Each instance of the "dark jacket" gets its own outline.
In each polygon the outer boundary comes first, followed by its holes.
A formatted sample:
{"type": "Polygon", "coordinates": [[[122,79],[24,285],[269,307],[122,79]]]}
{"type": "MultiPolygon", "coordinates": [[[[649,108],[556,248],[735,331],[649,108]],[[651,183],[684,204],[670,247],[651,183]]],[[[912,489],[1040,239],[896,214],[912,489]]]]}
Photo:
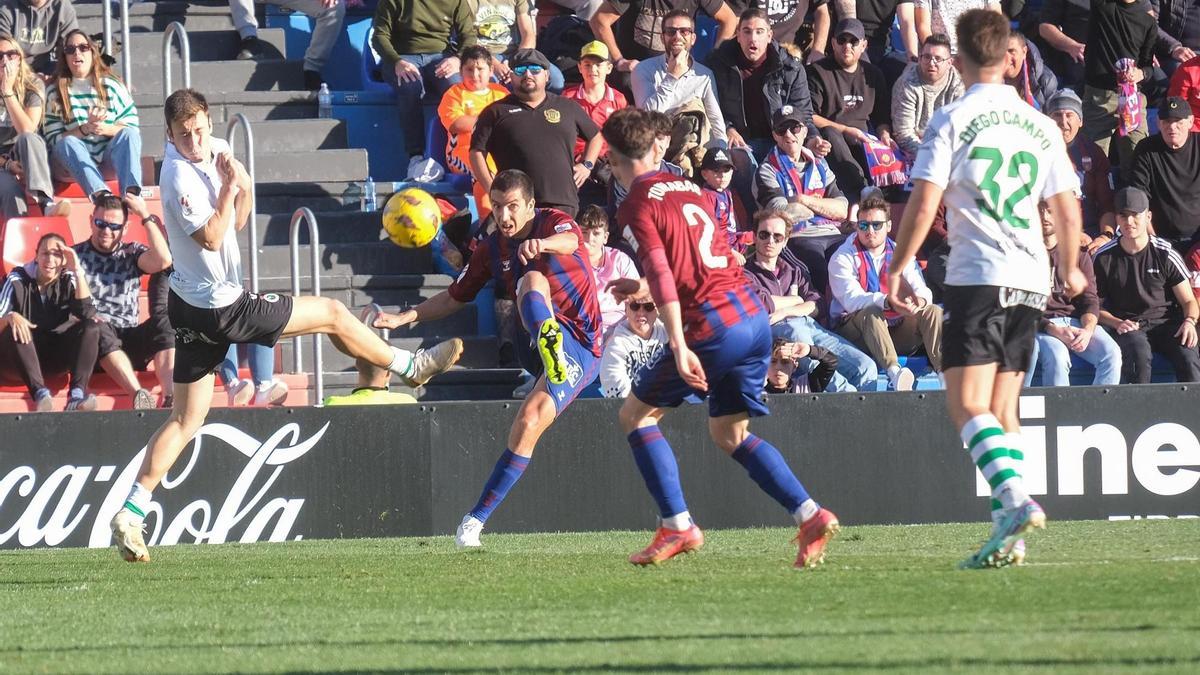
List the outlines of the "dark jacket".
{"type": "Polygon", "coordinates": [[[727,128],[733,128],[745,136],[747,128],[744,100],[747,95],[762,95],[766,98],[768,118],[785,105],[790,105],[802,112],[803,120],[808,128],[810,137],[815,137],[818,131],[812,121],[812,106],[806,73],[802,62],[792,56],[773,41],[768,47],[766,61],[767,72],[764,81],[764,90],[760,93],[747,93],[743,91],[741,75],[737,64],[741,50],[735,39],[726,41],[710,53],[704,63],[713,71],[721,109],[727,128]]]}
{"type": "Polygon", "coordinates": [[[65,271],[47,287],[44,296],[36,281],[36,263],[31,262],[25,266],[14,268],[6,277],[0,291],[0,317],[12,312],[18,313],[37,326],[33,333],[49,333],[69,322],[94,318],[96,313],[90,297],[80,300],[75,298],[75,276],[65,271]]]}
{"type": "MultiPolygon", "coordinates": [[[[1039,110],[1043,109],[1047,101],[1058,89],[1058,81],[1056,75],[1045,64],[1040,52],[1032,40],[1027,41],[1028,51],[1026,58],[1026,62],[1030,76],[1030,89],[1039,110]]],[[[1017,85],[1019,95],[1024,99],[1024,91],[1019,81],[1017,85]]]]}

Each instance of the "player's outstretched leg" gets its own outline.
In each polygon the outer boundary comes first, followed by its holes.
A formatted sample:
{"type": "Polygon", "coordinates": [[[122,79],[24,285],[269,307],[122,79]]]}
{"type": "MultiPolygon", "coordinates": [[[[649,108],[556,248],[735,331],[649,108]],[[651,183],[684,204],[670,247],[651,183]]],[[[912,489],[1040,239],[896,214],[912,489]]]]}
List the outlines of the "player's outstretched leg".
{"type": "Polygon", "coordinates": [[[552,423],[557,413],[555,404],[549,393],[543,376],[521,406],[510,430],[509,444],[497,461],[491,475],[485,483],[477,503],[463,518],[455,534],[455,545],[462,550],[482,547],[480,536],[487,519],[502,502],[527,468],[538,439],[552,423]]]}
{"type": "Polygon", "coordinates": [[[710,432],[715,442],[747,471],[748,475],[769,495],[785,508],[800,528],[795,539],[800,546],[794,566],[799,569],[812,568],[823,562],[826,546],[841,528],[838,519],[832,512],[820,507],[809,495],[780,452],[773,445],[749,432],[749,422],[747,413],[739,413],[709,419],[710,432]]]}
{"type": "Polygon", "coordinates": [[[680,554],[697,550],[704,545],[703,533],[692,520],[684,499],[678,473],[678,466],[672,449],[663,436],[657,424],[663,413],[661,409],[649,406],[630,394],[620,412],[620,421],[628,436],[628,440],[637,466],[659,510],[660,523],[649,546],[629,556],[630,563],[637,565],[656,565],[680,554]]]}
{"type": "Polygon", "coordinates": [[[150,557],[144,539],[144,518],[150,507],[152,493],[205,420],[210,407],[213,390],[213,375],[209,374],[195,382],[184,384],[176,383],[174,406],[169,418],[150,439],[138,476],[125,502],[109,524],[119,553],[127,562],[150,562],[150,557]]]}
{"type": "Polygon", "coordinates": [[[535,271],[529,271],[522,277],[518,291],[518,305],[520,317],[523,325],[535,341],[537,352],[543,362],[547,379],[550,383],[558,385],[566,381],[567,375],[567,364],[563,344],[562,330],[549,303],[550,294],[550,286],[544,275],[535,271]]]}

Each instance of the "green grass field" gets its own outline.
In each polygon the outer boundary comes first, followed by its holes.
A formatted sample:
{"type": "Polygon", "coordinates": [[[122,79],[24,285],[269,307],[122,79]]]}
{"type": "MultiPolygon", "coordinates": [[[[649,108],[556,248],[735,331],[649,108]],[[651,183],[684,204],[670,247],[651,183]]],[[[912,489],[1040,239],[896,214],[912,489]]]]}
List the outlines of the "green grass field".
{"type": "Polygon", "coordinates": [[[648,533],[485,535],[486,552],[459,554],[450,538],[323,541],[258,545],[179,546],[154,549],[152,565],[123,564],[112,550],[0,551],[0,670],[10,672],[312,672],[317,671],[516,672],[811,671],[827,672],[1036,671],[1047,672],[1200,672],[1200,520],[1051,523],[1052,529],[1030,540],[1030,564],[1020,569],[957,571],[955,565],[985,533],[985,525],[846,528],[831,548],[826,565],[814,571],[792,570],[791,529],[709,531],[705,550],[656,568],[634,569],[624,556],[648,542],[648,533]]]}

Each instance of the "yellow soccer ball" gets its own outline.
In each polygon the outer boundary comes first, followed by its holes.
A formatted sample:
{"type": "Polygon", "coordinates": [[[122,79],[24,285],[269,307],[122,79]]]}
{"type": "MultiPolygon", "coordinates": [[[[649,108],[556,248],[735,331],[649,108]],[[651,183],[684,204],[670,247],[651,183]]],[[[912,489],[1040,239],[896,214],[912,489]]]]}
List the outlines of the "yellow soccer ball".
{"type": "Polygon", "coordinates": [[[441,212],[435,199],[427,192],[418,188],[407,188],[392,195],[388,200],[382,213],[383,228],[392,242],[404,248],[419,248],[428,245],[435,237],[441,225],[441,212]]]}

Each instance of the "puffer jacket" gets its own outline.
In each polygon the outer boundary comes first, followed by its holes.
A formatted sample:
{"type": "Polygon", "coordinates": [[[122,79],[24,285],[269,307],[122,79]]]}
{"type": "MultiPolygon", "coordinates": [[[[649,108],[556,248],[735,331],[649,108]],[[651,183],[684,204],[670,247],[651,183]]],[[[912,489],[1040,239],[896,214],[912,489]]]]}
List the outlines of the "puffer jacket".
{"type": "Polygon", "coordinates": [[[722,113],[727,127],[736,129],[744,137],[748,131],[744,103],[746,95],[761,95],[766,97],[768,118],[784,106],[789,105],[801,111],[810,136],[815,136],[818,132],[812,121],[812,103],[805,69],[802,62],[794,57],[774,42],[769,45],[766,60],[767,73],[764,79],[764,90],[756,94],[744,92],[738,62],[741,46],[731,38],[709,53],[705,63],[713,72],[722,113]]]}

